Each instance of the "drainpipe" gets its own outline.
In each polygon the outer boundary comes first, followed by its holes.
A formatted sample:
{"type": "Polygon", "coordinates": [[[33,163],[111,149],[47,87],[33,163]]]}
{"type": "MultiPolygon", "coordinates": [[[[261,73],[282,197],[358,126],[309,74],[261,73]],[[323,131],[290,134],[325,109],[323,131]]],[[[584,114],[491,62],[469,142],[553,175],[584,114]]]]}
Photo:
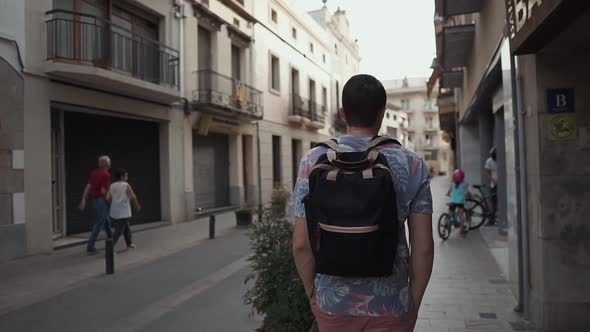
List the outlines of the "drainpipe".
{"type": "Polygon", "coordinates": [[[262,198],[262,191],[261,168],[261,151],[260,136],[259,121],[257,121],[256,124],[256,130],[257,148],[257,152],[258,174],[258,197],[259,195],[258,202],[258,222],[262,222],[263,210],[262,212],[263,207],[262,198]]]}
{"type": "Polygon", "coordinates": [[[184,91],[184,18],[186,18],[185,11],[185,5],[184,0],[177,0],[177,4],[178,3],[175,16],[178,18],[179,26],[179,78],[180,94],[182,98],[185,98],[184,91]]]}
{"type": "Polygon", "coordinates": [[[528,283],[529,277],[529,249],[528,226],[528,197],[527,184],[525,130],[524,123],[526,113],[523,102],[521,81],[517,78],[516,65],[516,58],[511,55],[511,83],[513,92],[517,95],[513,97],[513,113],[515,117],[516,125],[517,149],[516,153],[517,155],[517,174],[516,172],[518,187],[517,207],[518,215],[518,225],[517,229],[518,249],[519,299],[515,311],[527,314],[529,293],[528,283]]]}

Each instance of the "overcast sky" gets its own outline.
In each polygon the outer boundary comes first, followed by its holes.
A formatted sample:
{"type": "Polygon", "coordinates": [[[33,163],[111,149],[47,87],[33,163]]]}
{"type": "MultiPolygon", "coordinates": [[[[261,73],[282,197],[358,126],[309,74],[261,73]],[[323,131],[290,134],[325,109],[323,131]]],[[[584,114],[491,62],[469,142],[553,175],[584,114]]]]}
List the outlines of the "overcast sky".
{"type": "MultiPolygon", "coordinates": [[[[382,80],[410,77],[429,77],[431,72],[429,68],[435,55],[435,44],[433,18],[434,14],[434,0],[328,0],[327,5],[331,12],[335,11],[339,6],[346,11],[353,37],[358,39],[362,58],[360,70],[365,73],[371,74],[382,80]]],[[[321,0],[293,0],[296,4],[305,11],[320,9],[323,5],[321,0]]]]}

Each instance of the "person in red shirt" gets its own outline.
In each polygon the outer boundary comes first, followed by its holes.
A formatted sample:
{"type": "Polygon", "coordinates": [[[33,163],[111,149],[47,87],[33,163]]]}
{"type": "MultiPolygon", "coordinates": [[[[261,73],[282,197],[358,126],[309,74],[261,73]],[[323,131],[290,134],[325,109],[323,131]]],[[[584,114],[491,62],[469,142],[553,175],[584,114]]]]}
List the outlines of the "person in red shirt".
{"type": "Polygon", "coordinates": [[[92,171],[87,184],[85,188],[79,208],[83,211],[86,207],[88,195],[91,195],[94,203],[94,207],[96,211],[96,220],[93,226],[91,235],[88,241],[87,250],[87,254],[96,254],[95,243],[97,238],[103,226],[108,238],[112,238],[112,232],[109,224],[107,220],[109,207],[106,198],[106,194],[108,193],[111,183],[111,177],[109,171],[111,164],[110,158],[107,156],[101,156],[98,160],[98,168],[92,171]]]}

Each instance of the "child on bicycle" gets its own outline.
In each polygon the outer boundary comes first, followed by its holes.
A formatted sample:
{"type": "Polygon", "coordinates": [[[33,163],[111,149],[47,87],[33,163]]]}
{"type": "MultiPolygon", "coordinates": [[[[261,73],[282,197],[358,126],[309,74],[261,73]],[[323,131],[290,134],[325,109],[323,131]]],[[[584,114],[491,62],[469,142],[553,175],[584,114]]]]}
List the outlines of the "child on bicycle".
{"type": "Polygon", "coordinates": [[[450,196],[449,212],[453,212],[457,207],[459,210],[459,219],[461,231],[462,235],[467,234],[468,228],[465,224],[465,209],[466,197],[471,197],[471,194],[468,188],[468,184],[464,181],[465,175],[462,169],[456,169],[453,173],[451,186],[447,192],[447,196],[450,196]]]}

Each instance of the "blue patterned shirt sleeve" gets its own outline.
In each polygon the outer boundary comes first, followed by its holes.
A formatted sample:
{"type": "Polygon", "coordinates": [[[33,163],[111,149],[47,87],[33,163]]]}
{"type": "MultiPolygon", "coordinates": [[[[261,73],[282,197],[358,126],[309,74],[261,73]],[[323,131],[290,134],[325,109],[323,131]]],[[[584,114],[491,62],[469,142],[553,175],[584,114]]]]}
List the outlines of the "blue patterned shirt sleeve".
{"type": "Polygon", "coordinates": [[[412,162],[414,177],[416,182],[417,192],[410,204],[410,213],[427,214],[433,214],[433,206],[430,185],[430,176],[427,165],[422,157],[417,158],[412,162]]]}
{"type": "Polygon", "coordinates": [[[292,209],[292,216],[300,218],[305,218],[305,210],[304,205],[302,202],[303,198],[309,193],[309,176],[314,166],[318,156],[319,156],[318,149],[312,149],[303,157],[299,165],[298,175],[293,194],[291,203],[292,209]]]}

